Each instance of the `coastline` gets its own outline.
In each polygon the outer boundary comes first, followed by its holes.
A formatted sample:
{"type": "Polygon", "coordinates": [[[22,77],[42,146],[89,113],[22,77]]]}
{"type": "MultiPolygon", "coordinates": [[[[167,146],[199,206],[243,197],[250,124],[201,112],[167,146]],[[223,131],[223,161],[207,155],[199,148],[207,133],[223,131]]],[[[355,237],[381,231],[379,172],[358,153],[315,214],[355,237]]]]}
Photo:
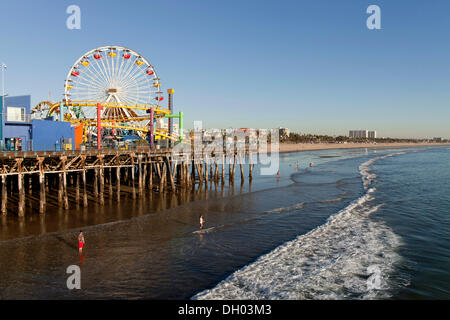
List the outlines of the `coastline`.
{"type": "MultiPolygon", "coordinates": [[[[371,148],[378,148],[401,147],[422,147],[449,146],[450,148],[450,143],[381,143],[377,144],[369,143],[349,143],[345,144],[331,143],[297,143],[299,144],[291,143],[279,143],[279,153],[299,152],[303,151],[326,150],[348,149],[371,148]]],[[[271,147],[268,143],[268,152],[271,152],[271,147]]]]}

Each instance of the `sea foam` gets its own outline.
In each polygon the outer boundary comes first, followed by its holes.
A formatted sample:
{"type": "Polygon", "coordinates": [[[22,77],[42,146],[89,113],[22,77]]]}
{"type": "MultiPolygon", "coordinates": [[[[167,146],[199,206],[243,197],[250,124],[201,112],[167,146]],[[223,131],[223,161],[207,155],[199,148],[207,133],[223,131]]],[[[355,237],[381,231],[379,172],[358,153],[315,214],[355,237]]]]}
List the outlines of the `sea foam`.
{"type": "Polygon", "coordinates": [[[365,191],[362,196],[328,219],[326,223],[260,257],[256,261],[233,273],[214,288],[198,293],[192,299],[376,299],[389,297],[392,286],[389,276],[401,258],[396,251],[401,244],[401,240],[385,223],[369,219],[370,215],[379,210],[384,204],[373,205],[375,188],[371,186],[376,176],[371,170],[372,163],[401,153],[395,153],[370,159],[359,167],[365,191]]]}

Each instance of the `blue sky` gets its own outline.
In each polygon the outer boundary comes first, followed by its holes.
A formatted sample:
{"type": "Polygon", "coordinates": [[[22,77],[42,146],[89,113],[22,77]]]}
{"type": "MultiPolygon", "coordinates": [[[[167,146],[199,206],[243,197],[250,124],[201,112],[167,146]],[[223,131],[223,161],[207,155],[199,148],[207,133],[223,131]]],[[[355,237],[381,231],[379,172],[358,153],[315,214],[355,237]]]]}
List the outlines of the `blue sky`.
{"type": "Polygon", "coordinates": [[[206,128],[249,127],[257,128],[288,127],[297,132],[332,134],[348,134],[349,129],[376,129],[379,136],[408,137],[450,137],[450,1],[368,1],[352,0],[317,1],[191,0],[94,1],[36,0],[32,1],[2,1],[0,8],[0,60],[8,65],[6,76],[6,92],[11,95],[31,94],[33,103],[48,99],[49,91],[53,100],[62,99],[64,79],[71,65],[86,51],[104,45],[121,45],[139,52],[154,65],[162,81],[163,89],[175,88],[175,108],[184,111],[187,126],[192,128],[194,120],[202,120],[206,128]],[[367,30],[366,25],[366,8],[372,4],[379,5],[382,13],[381,30],[367,30]],[[66,29],[66,8],[73,3],[81,7],[81,30],[66,29]]]}

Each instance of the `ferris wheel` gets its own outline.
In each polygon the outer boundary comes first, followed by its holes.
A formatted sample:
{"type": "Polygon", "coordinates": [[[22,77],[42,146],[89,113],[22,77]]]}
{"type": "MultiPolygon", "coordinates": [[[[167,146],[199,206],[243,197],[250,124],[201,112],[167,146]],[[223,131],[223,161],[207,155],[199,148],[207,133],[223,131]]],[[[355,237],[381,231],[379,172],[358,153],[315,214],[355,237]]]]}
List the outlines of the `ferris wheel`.
{"type": "Polygon", "coordinates": [[[87,52],[79,58],[71,68],[66,78],[63,104],[67,107],[71,117],[78,119],[95,119],[98,111],[87,102],[98,102],[106,105],[101,114],[102,120],[138,122],[147,115],[145,108],[136,106],[159,106],[163,99],[160,81],[153,66],[142,56],[133,50],[120,46],[103,46],[87,52]]]}

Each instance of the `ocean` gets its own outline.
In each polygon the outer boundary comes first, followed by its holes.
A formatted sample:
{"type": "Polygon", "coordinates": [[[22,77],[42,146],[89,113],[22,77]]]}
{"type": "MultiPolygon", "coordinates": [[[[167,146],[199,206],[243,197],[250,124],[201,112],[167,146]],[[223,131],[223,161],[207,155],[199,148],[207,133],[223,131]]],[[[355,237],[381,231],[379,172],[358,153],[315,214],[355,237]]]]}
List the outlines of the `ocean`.
{"type": "MultiPolygon", "coordinates": [[[[255,175],[251,186],[247,181],[241,188],[239,179],[235,186],[212,186],[198,197],[190,196],[191,201],[184,201],[177,195],[176,204],[157,208],[155,203],[168,200],[155,198],[128,211],[134,211],[118,218],[113,205],[100,218],[83,220],[58,214],[48,218],[52,232],[37,227],[19,228],[17,221],[2,222],[0,233],[0,299],[280,299],[450,299],[450,151],[449,147],[386,149],[329,150],[280,154],[280,177],[255,175]],[[71,265],[80,265],[82,290],[68,290],[66,268],[71,265]],[[82,225],[86,240],[85,254],[79,257],[76,247],[76,238],[82,225]],[[200,213],[206,218],[206,230],[199,232],[198,221],[200,213]]],[[[92,210],[83,215],[101,214],[92,210]]]]}

